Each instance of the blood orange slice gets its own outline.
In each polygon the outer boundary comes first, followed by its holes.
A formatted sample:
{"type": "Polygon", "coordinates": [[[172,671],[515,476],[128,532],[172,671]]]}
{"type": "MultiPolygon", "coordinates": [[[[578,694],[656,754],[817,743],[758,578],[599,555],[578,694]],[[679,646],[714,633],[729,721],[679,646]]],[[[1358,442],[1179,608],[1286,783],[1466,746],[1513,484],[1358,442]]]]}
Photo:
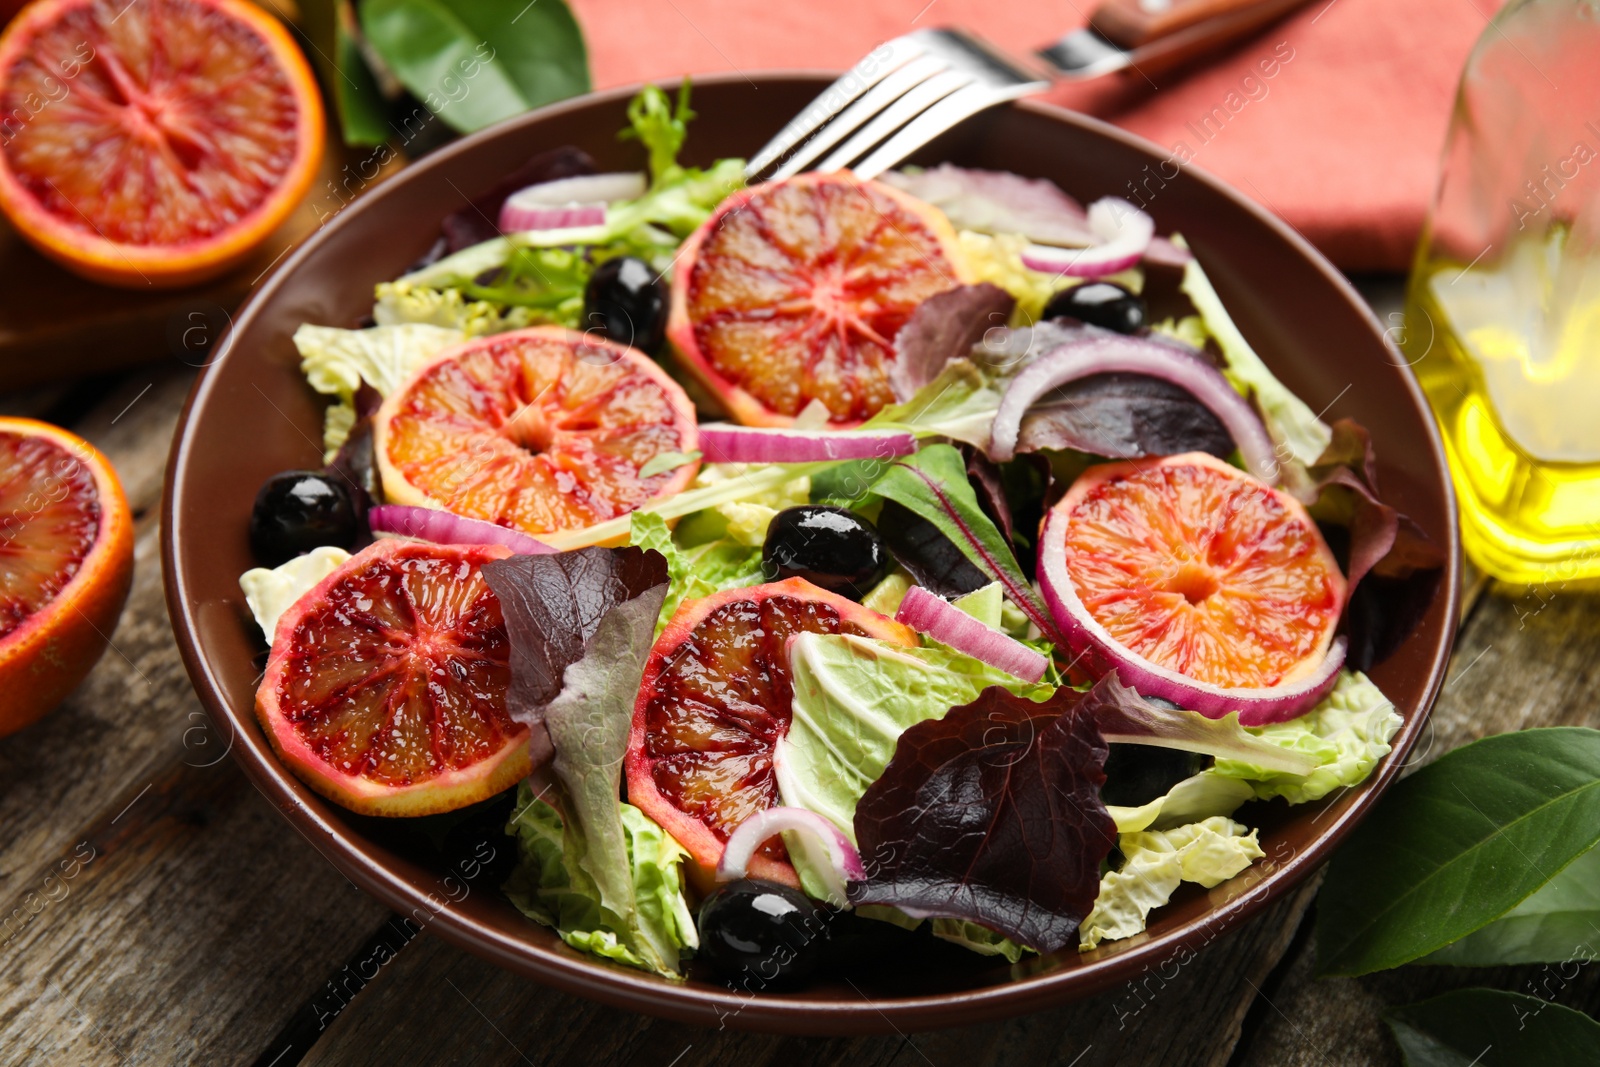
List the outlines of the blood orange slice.
{"type": "Polygon", "coordinates": [[[509,646],[499,603],[480,574],[482,564],[512,554],[500,545],[450,546],[387,540],[361,551],[297,601],[279,622],[265,676],[257,694],[257,715],[275,750],[292,772],[318,793],[357,813],[384,816],[414,816],[453,810],[480,801],[515,784],[532,770],[527,729],[511,720],[506,709],[509,646]]]}
{"type": "Polygon", "coordinates": [[[678,492],[694,477],[699,464],[691,463],[645,478],[640,471],[653,457],[665,453],[688,453],[699,448],[694,410],[680,387],[647,357],[637,351],[556,327],[540,327],[477,339],[441,355],[388,397],[375,419],[375,446],[385,494],[391,502],[438,507],[534,534],[585,527],[632,511],[651,500],[678,492]]]}
{"type": "Polygon", "coordinates": [[[1210,686],[1237,691],[1289,686],[1320,673],[1344,604],[1345,580],[1315,524],[1297,501],[1210,455],[1191,453],[1159,459],[1107,464],[1086,471],[1046,518],[1041,538],[1041,580],[1068,633],[1080,652],[1106,640],[1156,666],[1210,686]]]}
{"type": "Polygon", "coordinates": [[[218,274],[243,258],[284,220],[304,196],[321,159],[324,117],[313,75],[285,29],[270,15],[241,0],[39,0],[13,21],[0,41],[0,206],[26,240],[73,271],[94,280],[121,285],[184,285],[218,274]]]}
{"type": "Polygon", "coordinates": [[[0,736],[31,724],[57,705],[88,673],[104,651],[130,590],[133,561],[132,519],[121,486],[108,461],[87,442],[63,430],[30,419],[0,418],[0,736]]]}
{"type": "MultiPolygon", "coordinates": [[[[773,746],[791,723],[791,686],[786,649],[788,638],[801,632],[858,634],[912,647],[919,640],[911,629],[797,577],[776,583],[728,591],[682,605],[657,641],[647,661],[635,710],[626,764],[629,800],[666,828],[693,857],[699,879],[708,884],[729,835],[746,817],[779,803],[772,763],[773,746]]],[[[780,841],[773,840],[757,853],[749,867],[753,876],[799,884],[780,841]]]]}
{"type": "Polygon", "coordinates": [[[826,406],[834,424],[850,425],[870,417],[893,399],[886,374],[894,356],[893,340],[918,303],[967,280],[953,229],[940,211],[890,187],[842,173],[808,174],[735,193],[683,244],[676,269],[668,334],[687,366],[740,423],[767,426],[786,426],[814,399],[826,406]]]}

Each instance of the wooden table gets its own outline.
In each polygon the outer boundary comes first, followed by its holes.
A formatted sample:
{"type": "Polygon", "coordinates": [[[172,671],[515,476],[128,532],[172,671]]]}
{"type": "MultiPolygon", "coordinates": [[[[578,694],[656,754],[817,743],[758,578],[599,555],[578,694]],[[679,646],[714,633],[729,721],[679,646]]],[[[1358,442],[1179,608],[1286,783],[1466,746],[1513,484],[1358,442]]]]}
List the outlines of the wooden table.
{"type": "MultiPolygon", "coordinates": [[[[161,593],[157,522],[167,445],[195,371],[175,360],[108,379],[0,397],[0,408],[69,424],[106,452],[122,474],[138,525],[134,590],[110,650],[82,688],[55,714],[0,746],[0,1063],[107,1064],[592,1064],[674,1067],[806,1063],[963,1067],[991,1064],[1313,1065],[1399,1063],[1380,1016],[1384,1008],[1473,983],[1531,991],[1592,1013],[1600,1008],[1600,967],[1565,982],[1536,967],[1470,972],[1415,967],[1360,980],[1314,980],[1311,935],[1316,884],[1306,886],[1175,970],[1156,971],[1103,996],[1038,1015],[967,1029],[863,1038],[785,1038],[701,1029],[604,1008],[518,979],[424,933],[406,944],[385,909],[346,882],[248,783],[210,728],[179,661],[161,593]]],[[[1600,602],[1588,595],[1552,589],[1512,590],[1473,577],[1463,599],[1464,624],[1455,661],[1417,762],[1485,734],[1562,723],[1599,726],[1600,602]]],[[[1373,290],[1380,311],[1394,307],[1397,286],[1390,280],[1373,290]]]]}

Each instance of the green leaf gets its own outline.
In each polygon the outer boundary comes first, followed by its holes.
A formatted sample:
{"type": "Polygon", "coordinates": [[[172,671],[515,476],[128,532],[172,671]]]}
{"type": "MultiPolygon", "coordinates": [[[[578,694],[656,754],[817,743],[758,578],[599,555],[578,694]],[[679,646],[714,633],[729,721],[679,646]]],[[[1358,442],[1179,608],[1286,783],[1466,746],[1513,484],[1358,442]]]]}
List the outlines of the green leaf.
{"type": "Polygon", "coordinates": [[[954,446],[936,443],[894,463],[873,483],[871,492],[901,504],[938,528],[991,581],[999,581],[1010,600],[1026,614],[1045,636],[1061,647],[1067,645],[1049,611],[1023,573],[1006,538],[982,510],[966,474],[966,464],[954,446]]]}
{"type": "Polygon", "coordinates": [[[1487,926],[1420,959],[1418,963],[1463,966],[1487,966],[1600,960],[1600,863],[1600,846],[1578,858],[1531,896],[1487,926]]]}
{"type": "Polygon", "coordinates": [[[1331,975],[1359,975],[1408,963],[1480,929],[1522,902],[1600,840],[1600,730],[1559,726],[1489,737],[1451,752],[1395,786],[1334,857],[1318,901],[1317,940],[1320,972],[1331,975]]]}
{"type": "Polygon", "coordinates": [[[1409,1067],[1587,1067],[1600,1061],[1600,1024],[1580,1012],[1528,995],[1491,989],[1471,988],[1452,992],[1426,1001],[1389,1010],[1385,1017],[1409,1067]]]}
{"type": "Polygon", "coordinates": [[[386,143],[393,132],[388,119],[388,107],[376,77],[362,55],[357,38],[359,31],[349,0],[341,0],[335,5],[334,50],[334,68],[327,76],[340,120],[343,139],[348,146],[374,146],[386,143]]]}
{"type": "Polygon", "coordinates": [[[401,83],[428,108],[458,132],[471,132],[540,105],[586,92],[590,87],[586,50],[579,27],[563,0],[478,0],[453,6],[438,0],[363,0],[360,6],[360,25],[369,44],[379,53],[401,83]]]}

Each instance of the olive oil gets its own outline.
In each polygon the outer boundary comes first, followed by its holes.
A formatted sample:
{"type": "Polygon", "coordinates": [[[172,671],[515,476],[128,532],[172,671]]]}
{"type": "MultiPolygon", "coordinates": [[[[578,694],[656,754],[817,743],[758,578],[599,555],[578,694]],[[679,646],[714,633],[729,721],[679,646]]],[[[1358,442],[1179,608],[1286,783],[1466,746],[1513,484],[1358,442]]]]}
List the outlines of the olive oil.
{"type": "Polygon", "coordinates": [[[1420,262],[1412,274],[1401,345],[1436,411],[1459,499],[1464,547],[1474,563],[1497,578],[1525,584],[1560,583],[1600,577],[1600,258],[1589,240],[1568,248],[1576,234],[1566,226],[1554,226],[1537,236],[1529,235],[1498,256],[1467,265],[1445,259],[1420,262]]]}

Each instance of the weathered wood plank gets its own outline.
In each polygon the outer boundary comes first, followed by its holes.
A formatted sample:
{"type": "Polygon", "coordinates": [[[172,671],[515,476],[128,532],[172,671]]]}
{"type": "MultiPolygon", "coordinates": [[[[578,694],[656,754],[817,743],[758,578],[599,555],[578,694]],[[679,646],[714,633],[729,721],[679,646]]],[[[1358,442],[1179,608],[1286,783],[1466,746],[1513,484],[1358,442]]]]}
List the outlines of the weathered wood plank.
{"type": "Polygon", "coordinates": [[[0,1062],[116,1063],[229,1062],[252,1059],[379,922],[384,912],[312,851],[249,785],[208,729],[173,642],[161,590],[155,519],[167,445],[191,376],[177,369],[130,378],[76,426],[117,465],[138,521],[134,586],[111,649],[61,709],[0,746],[0,969],[0,1062]]]}
{"type": "MultiPolygon", "coordinates": [[[[1600,702],[1595,695],[1600,676],[1600,595],[1566,593],[1548,588],[1512,589],[1493,583],[1460,636],[1450,675],[1432,717],[1432,727],[1412,757],[1418,765],[1477,738],[1526,728],[1567,724],[1600,727],[1600,702]]],[[[1415,966],[1356,979],[1314,979],[1314,942],[1307,937],[1286,969],[1280,988],[1267,990],[1275,1010],[1261,1014],[1261,1028],[1250,1039],[1239,1060],[1246,1067],[1289,1067],[1336,1064],[1399,1065],[1400,1057],[1380,1019],[1383,1009],[1465,986],[1482,984],[1529,993],[1595,1014],[1600,1012],[1600,971],[1593,967],[1559,966],[1463,970],[1415,966]]]]}

